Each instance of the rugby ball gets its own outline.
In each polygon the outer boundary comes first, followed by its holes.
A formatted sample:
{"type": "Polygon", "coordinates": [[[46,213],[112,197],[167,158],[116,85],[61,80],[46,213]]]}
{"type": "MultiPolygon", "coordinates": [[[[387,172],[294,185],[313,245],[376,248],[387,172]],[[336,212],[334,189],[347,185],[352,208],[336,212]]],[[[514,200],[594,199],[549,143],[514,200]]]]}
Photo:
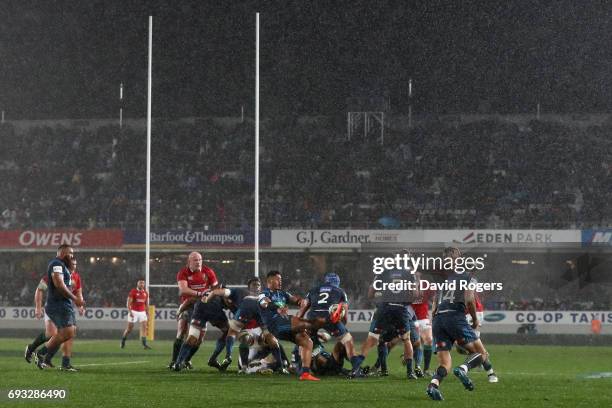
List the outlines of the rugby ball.
{"type": "Polygon", "coordinates": [[[335,313],[338,308],[342,308],[341,317],[340,315],[340,320],[344,319],[346,313],[346,309],[340,304],[332,304],[329,308],[329,314],[331,315],[335,313]]]}

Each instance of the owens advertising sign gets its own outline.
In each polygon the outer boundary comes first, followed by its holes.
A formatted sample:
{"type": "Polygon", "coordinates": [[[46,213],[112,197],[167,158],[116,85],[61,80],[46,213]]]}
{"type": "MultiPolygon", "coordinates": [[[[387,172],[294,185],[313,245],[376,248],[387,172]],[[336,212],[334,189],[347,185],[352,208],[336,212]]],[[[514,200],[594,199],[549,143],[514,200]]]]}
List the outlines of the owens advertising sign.
{"type": "Polygon", "coordinates": [[[0,248],[56,248],[60,245],[64,244],[68,244],[76,248],[120,248],[123,244],[123,234],[122,230],[105,229],[100,230],[30,230],[8,231],[0,231],[0,248]]]}

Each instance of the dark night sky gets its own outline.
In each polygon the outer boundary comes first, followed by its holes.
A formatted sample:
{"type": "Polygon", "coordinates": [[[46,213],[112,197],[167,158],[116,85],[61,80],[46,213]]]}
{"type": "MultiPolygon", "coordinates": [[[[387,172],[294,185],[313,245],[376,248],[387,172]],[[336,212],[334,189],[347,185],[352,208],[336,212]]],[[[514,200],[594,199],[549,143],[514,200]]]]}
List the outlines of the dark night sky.
{"type": "Polygon", "coordinates": [[[0,11],[0,105],[11,119],[116,117],[119,81],[126,83],[126,116],[143,117],[146,111],[147,14],[154,14],[154,116],[197,116],[238,114],[242,103],[251,114],[254,96],[254,11],[261,11],[262,34],[261,97],[263,114],[336,114],[344,111],[346,97],[359,94],[388,94],[397,113],[407,109],[407,79],[414,78],[415,89],[414,104],[417,112],[471,112],[475,111],[516,112],[532,111],[539,100],[544,110],[562,112],[600,112],[612,109],[612,8],[602,2],[563,1],[389,2],[267,2],[260,8],[253,2],[176,1],[141,2],[111,1],[7,1],[0,11]]]}

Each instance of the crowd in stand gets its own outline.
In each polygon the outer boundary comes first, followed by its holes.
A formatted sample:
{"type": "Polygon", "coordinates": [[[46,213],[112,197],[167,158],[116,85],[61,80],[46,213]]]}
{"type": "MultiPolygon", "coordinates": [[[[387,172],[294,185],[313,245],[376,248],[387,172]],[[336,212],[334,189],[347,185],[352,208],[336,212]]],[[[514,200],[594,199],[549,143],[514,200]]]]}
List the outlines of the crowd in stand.
{"type": "MultiPolygon", "coordinates": [[[[573,228],[610,225],[612,210],[607,204],[612,197],[612,139],[606,136],[612,130],[600,125],[581,129],[556,123],[532,122],[525,126],[485,120],[466,124],[427,123],[409,130],[388,130],[382,145],[376,137],[347,139],[344,130],[326,122],[263,124],[261,132],[261,222],[263,227],[380,228],[387,226],[406,228],[573,228]]],[[[106,126],[90,130],[74,127],[33,127],[18,133],[10,124],[0,127],[3,148],[0,152],[0,176],[4,180],[5,192],[0,199],[0,229],[29,227],[144,228],[146,141],[144,130],[106,126]]],[[[252,123],[219,124],[210,120],[192,123],[160,122],[154,128],[152,146],[152,226],[174,229],[209,228],[219,230],[251,229],[253,217],[254,147],[252,123]]]]}

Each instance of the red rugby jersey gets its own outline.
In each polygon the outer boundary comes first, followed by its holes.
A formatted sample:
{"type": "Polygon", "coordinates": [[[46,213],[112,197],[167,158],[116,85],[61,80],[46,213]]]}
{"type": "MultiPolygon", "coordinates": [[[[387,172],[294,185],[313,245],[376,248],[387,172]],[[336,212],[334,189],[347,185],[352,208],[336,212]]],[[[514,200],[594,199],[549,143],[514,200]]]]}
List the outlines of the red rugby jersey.
{"type": "MultiPolygon", "coordinates": [[[[197,291],[204,291],[218,284],[217,278],[215,272],[210,268],[204,265],[203,265],[201,271],[193,272],[187,267],[182,268],[177,275],[177,282],[182,281],[187,281],[188,287],[197,291]]],[[[181,303],[190,298],[190,296],[185,295],[181,295],[180,300],[181,303]]]]}
{"type": "Polygon", "coordinates": [[[422,292],[421,299],[417,302],[413,302],[411,305],[416,314],[417,320],[429,319],[429,301],[431,297],[433,292],[429,290],[422,292]]]}
{"type": "MultiPolygon", "coordinates": [[[[71,284],[70,289],[73,295],[77,296],[79,288],[80,289],[82,289],[82,285],[80,276],[78,272],[74,271],[75,272],[71,272],[71,284]]],[[[49,284],[48,277],[45,273],[41,279],[43,281],[48,285],[49,284]]]]}
{"type": "Polygon", "coordinates": [[[131,307],[132,311],[136,311],[141,312],[146,311],[146,307],[148,299],[148,294],[146,290],[139,290],[135,288],[129,292],[128,297],[132,299],[132,303],[131,307]]]}
{"type": "MultiPolygon", "coordinates": [[[[476,312],[484,312],[484,306],[481,301],[479,296],[476,292],[474,295],[475,303],[475,308],[476,312]]],[[[466,306],[465,310],[465,314],[468,315],[469,315],[469,311],[466,306]]]]}
{"type": "Polygon", "coordinates": [[[78,272],[74,271],[75,272],[71,272],[71,279],[72,283],[71,290],[74,295],[77,296],[79,288],[80,289],[82,289],[82,284],[80,276],[78,272]]]}

